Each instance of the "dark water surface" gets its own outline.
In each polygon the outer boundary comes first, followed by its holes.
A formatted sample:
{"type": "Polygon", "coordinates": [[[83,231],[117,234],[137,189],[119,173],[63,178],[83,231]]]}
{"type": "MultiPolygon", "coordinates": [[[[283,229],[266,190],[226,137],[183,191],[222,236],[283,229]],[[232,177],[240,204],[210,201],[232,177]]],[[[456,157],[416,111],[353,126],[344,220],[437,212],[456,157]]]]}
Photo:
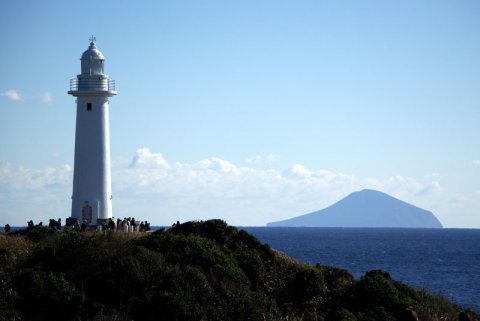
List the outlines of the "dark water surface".
{"type": "Polygon", "coordinates": [[[366,272],[373,269],[381,269],[389,272],[393,278],[416,288],[426,288],[435,293],[441,293],[465,308],[470,307],[480,312],[480,229],[426,229],[342,228],[312,228],[300,227],[296,228],[278,227],[245,227],[245,229],[265,243],[305,263],[329,265],[340,267],[348,270],[358,279],[366,272]]]}

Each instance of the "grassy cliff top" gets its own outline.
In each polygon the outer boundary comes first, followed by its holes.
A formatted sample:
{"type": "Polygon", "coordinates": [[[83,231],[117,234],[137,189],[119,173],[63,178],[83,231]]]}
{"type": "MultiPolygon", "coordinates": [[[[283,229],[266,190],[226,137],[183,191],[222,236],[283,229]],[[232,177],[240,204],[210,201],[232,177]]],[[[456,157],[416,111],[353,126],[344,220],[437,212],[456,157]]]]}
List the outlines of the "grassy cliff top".
{"type": "Polygon", "coordinates": [[[359,280],[355,280],[348,271],[328,266],[301,264],[284,254],[274,250],[243,230],[238,230],[219,220],[175,224],[171,229],[151,233],[83,232],[59,232],[45,227],[14,235],[0,234],[0,320],[119,320],[305,320],[407,320],[407,309],[415,310],[421,320],[457,320],[460,308],[443,297],[432,295],[424,290],[416,290],[391,279],[387,272],[377,270],[368,272],[359,280]]]}

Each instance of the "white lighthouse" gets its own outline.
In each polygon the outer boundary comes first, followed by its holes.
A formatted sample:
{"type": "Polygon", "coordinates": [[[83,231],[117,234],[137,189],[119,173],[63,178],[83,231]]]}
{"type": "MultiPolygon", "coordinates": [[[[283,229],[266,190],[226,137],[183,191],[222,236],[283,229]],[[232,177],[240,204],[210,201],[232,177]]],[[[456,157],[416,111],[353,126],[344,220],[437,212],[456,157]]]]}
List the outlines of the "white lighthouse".
{"type": "Polygon", "coordinates": [[[69,94],[77,98],[74,169],[71,218],[77,218],[80,223],[85,222],[90,225],[100,224],[112,217],[111,167],[110,160],[109,113],[109,97],[116,95],[115,84],[104,72],[104,55],[96,48],[95,39],[92,35],[89,47],[81,56],[81,73],[75,78],[70,80],[70,89],[69,94]]]}

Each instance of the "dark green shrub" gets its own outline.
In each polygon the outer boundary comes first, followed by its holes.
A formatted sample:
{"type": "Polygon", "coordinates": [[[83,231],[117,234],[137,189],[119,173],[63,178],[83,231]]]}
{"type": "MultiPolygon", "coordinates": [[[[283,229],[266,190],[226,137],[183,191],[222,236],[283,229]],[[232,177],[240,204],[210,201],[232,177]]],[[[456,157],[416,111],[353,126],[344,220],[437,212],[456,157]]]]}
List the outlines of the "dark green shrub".
{"type": "Polygon", "coordinates": [[[236,228],[227,225],[225,221],[217,219],[212,220],[195,222],[188,222],[181,224],[175,224],[172,228],[168,230],[168,233],[176,234],[191,235],[191,234],[206,238],[211,240],[220,245],[226,245],[228,241],[233,239],[233,238],[236,233],[236,228]]]}
{"type": "Polygon", "coordinates": [[[265,274],[265,268],[264,264],[259,255],[256,251],[248,249],[242,249],[244,250],[239,250],[235,257],[238,263],[238,265],[243,271],[247,277],[250,281],[252,289],[257,289],[263,282],[265,274]]]}
{"type": "Polygon", "coordinates": [[[393,281],[388,273],[380,270],[373,270],[366,273],[364,277],[343,294],[339,305],[346,307],[351,311],[356,311],[358,320],[381,320],[399,319],[406,308],[412,308],[417,309],[418,303],[416,291],[399,282],[393,281]]]}
{"type": "Polygon", "coordinates": [[[325,286],[329,292],[337,293],[345,290],[349,287],[354,284],[354,279],[353,275],[349,272],[347,270],[329,266],[322,266],[317,263],[316,268],[321,270],[324,277],[325,286]]]}
{"type": "MultiPolygon", "coordinates": [[[[49,239],[57,235],[58,231],[57,230],[42,226],[36,226],[31,230],[24,230],[25,234],[27,238],[28,239],[34,242],[44,241],[49,239]]],[[[22,233],[22,230],[18,232],[22,233]]]]}
{"type": "Polygon", "coordinates": [[[14,278],[14,286],[18,293],[17,309],[25,311],[25,320],[66,320],[73,319],[74,316],[81,311],[85,298],[84,293],[80,290],[71,282],[66,279],[62,273],[44,272],[37,268],[26,269],[14,278]]]}
{"type": "Polygon", "coordinates": [[[359,321],[376,321],[380,320],[385,321],[396,321],[397,319],[391,314],[385,310],[385,307],[381,306],[375,306],[375,307],[368,309],[367,308],[365,313],[361,313],[360,316],[359,321]]]}
{"type": "Polygon", "coordinates": [[[356,321],[358,320],[356,316],[353,313],[346,309],[342,309],[336,312],[336,320],[341,321],[356,321]]]}
{"type": "Polygon", "coordinates": [[[291,281],[291,286],[290,286],[292,298],[293,302],[304,302],[311,299],[315,296],[320,295],[323,291],[324,282],[323,275],[319,269],[308,266],[305,266],[298,271],[293,274],[291,281]]]}
{"type": "Polygon", "coordinates": [[[240,247],[245,247],[252,250],[257,251],[263,261],[271,262],[275,257],[274,253],[271,248],[267,245],[262,243],[255,237],[244,230],[240,230],[236,235],[236,237],[234,240],[232,249],[234,250],[240,247]]]}

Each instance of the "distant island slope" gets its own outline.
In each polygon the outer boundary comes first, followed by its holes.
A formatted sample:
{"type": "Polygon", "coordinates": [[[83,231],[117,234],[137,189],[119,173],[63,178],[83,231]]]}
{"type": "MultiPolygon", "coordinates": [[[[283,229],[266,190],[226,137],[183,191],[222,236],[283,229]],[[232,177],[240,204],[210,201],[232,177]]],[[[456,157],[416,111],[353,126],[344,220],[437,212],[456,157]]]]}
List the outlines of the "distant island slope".
{"type": "Polygon", "coordinates": [[[432,212],[420,208],[395,198],[380,191],[365,189],[353,193],[332,205],[324,209],[318,211],[281,221],[268,223],[267,226],[300,227],[383,227],[406,228],[442,228],[442,225],[432,212]]]}

